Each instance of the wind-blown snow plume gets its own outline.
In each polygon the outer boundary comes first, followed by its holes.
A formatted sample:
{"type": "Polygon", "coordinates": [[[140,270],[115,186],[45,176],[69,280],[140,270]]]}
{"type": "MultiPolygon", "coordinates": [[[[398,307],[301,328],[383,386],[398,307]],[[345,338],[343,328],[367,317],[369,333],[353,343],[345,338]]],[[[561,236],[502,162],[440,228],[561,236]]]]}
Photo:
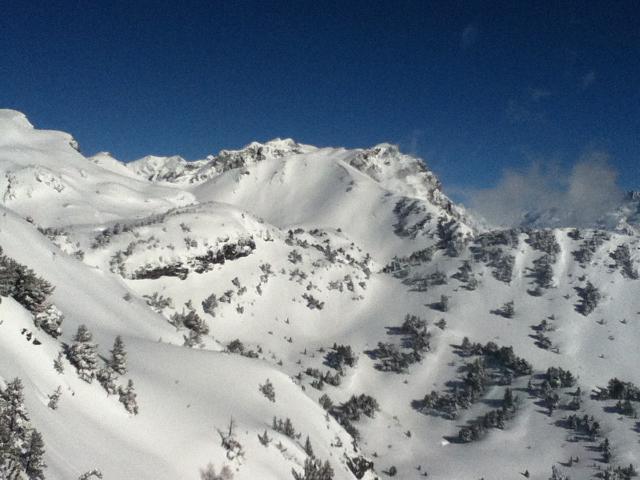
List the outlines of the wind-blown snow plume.
{"type": "Polygon", "coordinates": [[[495,188],[477,190],[469,193],[470,207],[489,223],[498,226],[528,225],[545,226],[590,226],[607,222],[609,216],[621,203],[624,197],[624,192],[617,183],[617,172],[608,162],[609,155],[605,152],[592,152],[582,156],[569,172],[555,165],[535,162],[524,170],[506,170],[495,188]]]}

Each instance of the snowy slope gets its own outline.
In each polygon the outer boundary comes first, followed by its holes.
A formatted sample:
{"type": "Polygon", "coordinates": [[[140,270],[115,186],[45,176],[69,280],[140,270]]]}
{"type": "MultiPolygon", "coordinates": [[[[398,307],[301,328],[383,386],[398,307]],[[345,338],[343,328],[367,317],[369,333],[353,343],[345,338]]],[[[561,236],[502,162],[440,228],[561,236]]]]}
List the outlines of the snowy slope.
{"type": "MultiPolygon", "coordinates": [[[[517,478],[527,470],[531,478],[548,479],[554,464],[573,478],[595,478],[610,467],[640,464],[637,420],[617,406],[617,399],[597,399],[590,393],[614,377],[640,385],[637,348],[640,332],[638,290],[639,239],[632,229],[523,229],[488,231],[446,197],[437,178],[418,160],[385,143],[369,149],[318,148],[278,139],[189,163],[180,157],[147,157],[125,165],[105,153],[85,159],[73,146],[69,134],[36,130],[17,112],[0,110],[0,191],[0,244],[3,254],[28,267],[56,287],[49,299],[65,316],[60,337],[54,338],[35,326],[33,313],[8,295],[0,303],[0,378],[6,382],[17,376],[23,380],[32,425],[44,434],[48,478],[67,479],[98,467],[108,479],[196,479],[207,464],[230,467],[235,479],[287,479],[303,469],[307,434],[316,458],[329,461],[336,478],[517,478]],[[134,382],[140,413],[132,415],[95,380],[87,384],[65,357],[63,375],[52,364],[81,324],[86,324],[105,359],[117,334],[123,338],[128,354],[128,373],[117,378],[118,385],[134,382]],[[430,404],[424,396],[433,391],[452,398],[469,387],[469,362],[483,358],[487,376],[480,389],[450,410],[430,404]],[[462,443],[459,431],[504,406],[507,387],[518,397],[518,408],[504,407],[504,426],[482,430],[480,439],[462,443]],[[508,347],[530,367],[523,373],[488,347],[460,348],[466,336],[470,342],[508,347]],[[543,383],[549,366],[571,371],[576,380],[571,385],[554,389],[543,383]],[[224,431],[232,416],[244,455],[238,457],[224,447],[217,429],[224,431]],[[567,428],[569,415],[593,415],[600,431],[589,435],[567,428]],[[289,420],[300,437],[273,429],[273,416],[289,420]],[[374,464],[360,477],[347,467],[357,458],[374,464]],[[62,386],[59,409],[48,408],[48,395],[62,386]],[[273,385],[276,401],[270,401],[259,389],[268,379],[273,385]],[[612,456],[604,463],[601,442],[610,441],[612,456]],[[375,404],[349,400],[363,393],[375,399],[375,404]],[[586,309],[582,298],[588,285],[595,287],[586,309]],[[350,346],[354,361],[346,360],[338,345],[350,346]],[[266,432],[273,441],[264,446],[258,436],[266,432]],[[582,392],[577,409],[573,394],[578,386],[582,392]]],[[[640,408],[640,399],[630,399],[631,407],[640,408]]]]}
{"type": "Polygon", "coordinates": [[[3,205],[26,216],[30,216],[40,224],[48,226],[70,223],[98,222],[121,218],[126,218],[193,202],[193,196],[184,191],[158,186],[114,172],[112,168],[102,168],[99,163],[90,162],[74,148],[75,141],[70,135],[60,132],[36,130],[21,113],[9,110],[0,110],[0,189],[2,193],[1,201],[3,205]]]}

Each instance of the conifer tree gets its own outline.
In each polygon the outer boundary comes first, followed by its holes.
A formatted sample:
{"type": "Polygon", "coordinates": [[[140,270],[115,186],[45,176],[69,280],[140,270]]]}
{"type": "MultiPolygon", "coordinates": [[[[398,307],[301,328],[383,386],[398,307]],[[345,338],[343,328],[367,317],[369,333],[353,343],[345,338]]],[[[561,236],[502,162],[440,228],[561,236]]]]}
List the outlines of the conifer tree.
{"type": "Polygon", "coordinates": [[[6,388],[0,392],[1,405],[0,412],[0,421],[6,428],[9,435],[17,442],[21,443],[25,441],[27,432],[29,417],[24,402],[23,383],[17,376],[15,379],[7,383],[6,388]]]}
{"type": "Polygon", "coordinates": [[[37,313],[34,317],[34,323],[36,327],[41,329],[54,338],[58,337],[62,334],[61,325],[64,319],[64,316],[60,310],[54,305],[50,304],[42,311],[37,313]]]}
{"type": "Polygon", "coordinates": [[[67,356],[69,360],[76,368],[79,377],[89,383],[91,383],[96,373],[98,361],[97,356],[97,345],[92,342],[93,337],[85,325],[80,325],[74,337],[74,343],[68,349],[67,356]]]}
{"type": "Polygon", "coordinates": [[[53,361],[54,368],[59,374],[63,374],[64,372],[63,353],[64,352],[60,351],[57,358],[53,361]]]}
{"type": "Polygon", "coordinates": [[[115,339],[113,347],[111,351],[111,359],[109,365],[113,370],[120,375],[125,375],[127,372],[127,356],[124,343],[120,335],[118,335],[115,339]]]}
{"type": "Polygon", "coordinates": [[[302,474],[292,469],[292,473],[295,480],[333,480],[334,472],[328,461],[322,462],[316,458],[307,457],[304,464],[304,471],[302,474]]]}
{"type": "Polygon", "coordinates": [[[315,456],[314,453],[310,440],[309,436],[307,436],[306,439],[304,447],[304,450],[305,452],[308,456],[313,458],[315,456]]]}
{"type": "Polygon", "coordinates": [[[53,410],[55,410],[58,408],[58,404],[59,400],[62,395],[62,388],[63,387],[59,386],[56,389],[52,394],[48,395],[49,401],[47,406],[53,410]]]}
{"type": "Polygon", "coordinates": [[[5,388],[0,390],[0,478],[15,479],[20,479],[23,472],[23,455],[27,450],[27,445],[29,438],[29,418],[24,403],[23,385],[19,377],[7,383],[5,388]]]}
{"type": "Polygon", "coordinates": [[[118,390],[119,396],[119,400],[124,406],[127,411],[132,414],[138,415],[137,394],[135,393],[133,381],[129,378],[126,388],[119,387],[118,390]]]}
{"type": "Polygon", "coordinates": [[[43,459],[45,451],[43,437],[35,428],[31,433],[25,451],[22,456],[22,463],[24,472],[30,480],[44,480],[45,477],[44,472],[47,467],[43,459]]]}
{"type": "Polygon", "coordinates": [[[101,385],[109,395],[117,393],[116,378],[116,374],[109,364],[99,369],[96,375],[97,379],[101,385]]]}

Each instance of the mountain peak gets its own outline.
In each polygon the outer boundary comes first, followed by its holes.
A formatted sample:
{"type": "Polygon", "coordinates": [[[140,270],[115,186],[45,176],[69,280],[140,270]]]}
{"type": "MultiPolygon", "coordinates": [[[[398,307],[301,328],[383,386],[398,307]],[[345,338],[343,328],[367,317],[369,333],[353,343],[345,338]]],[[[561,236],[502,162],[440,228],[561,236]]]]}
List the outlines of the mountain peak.
{"type": "Polygon", "coordinates": [[[9,109],[0,109],[0,122],[5,123],[11,123],[17,126],[24,128],[33,129],[34,127],[29,121],[27,117],[24,113],[15,110],[9,109]]]}

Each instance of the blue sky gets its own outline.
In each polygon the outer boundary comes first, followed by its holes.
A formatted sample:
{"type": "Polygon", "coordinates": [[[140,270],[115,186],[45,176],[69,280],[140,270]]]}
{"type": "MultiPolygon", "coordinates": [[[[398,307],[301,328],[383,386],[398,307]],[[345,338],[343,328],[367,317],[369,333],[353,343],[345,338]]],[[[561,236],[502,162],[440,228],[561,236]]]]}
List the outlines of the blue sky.
{"type": "Polygon", "coordinates": [[[149,154],[180,154],[189,159],[284,135],[309,144],[363,147],[386,141],[400,144],[404,150],[422,156],[451,190],[494,186],[505,168],[523,168],[536,160],[568,168],[583,155],[596,150],[607,152],[624,188],[640,188],[640,8],[637,2],[520,2],[334,1],[261,2],[235,1],[170,2],[137,0],[122,2],[3,2],[0,17],[0,106],[22,110],[37,127],[65,130],[75,135],[86,155],[107,149],[123,161],[149,154]]]}

